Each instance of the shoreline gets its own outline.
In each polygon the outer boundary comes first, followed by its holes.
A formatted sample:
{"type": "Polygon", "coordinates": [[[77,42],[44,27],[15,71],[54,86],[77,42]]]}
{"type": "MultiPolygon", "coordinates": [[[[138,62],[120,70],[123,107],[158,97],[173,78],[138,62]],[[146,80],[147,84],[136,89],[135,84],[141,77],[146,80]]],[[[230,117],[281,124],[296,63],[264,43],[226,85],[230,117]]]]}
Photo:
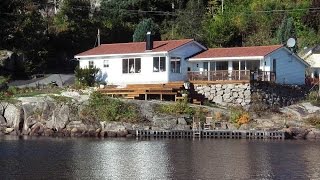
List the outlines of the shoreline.
{"type": "MultiPolygon", "coordinates": [[[[19,136],[23,135],[32,136],[59,137],[91,137],[96,138],[121,137],[136,137],[136,130],[159,131],[167,132],[170,131],[191,131],[192,119],[185,114],[160,114],[155,111],[155,106],[173,104],[174,102],[151,101],[123,100],[122,103],[134,104],[137,109],[139,117],[137,121],[131,121],[128,119],[113,121],[104,121],[91,116],[83,110],[86,106],[89,99],[89,95],[80,95],[74,92],[62,93],[70,96],[67,102],[60,98],[53,98],[49,96],[26,97],[20,98],[18,103],[1,102],[0,113],[0,135],[12,135],[19,136]]],[[[192,105],[192,107],[200,109],[201,115],[207,117],[209,113],[214,120],[211,125],[211,129],[227,131],[275,131],[284,132],[286,139],[313,139],[320,140],[320,129],[307,123],[306,119],[312,115],[316,115],[320,112],[320,108],[313,106],[309,103],[298,104],[282,108],[280,113],[268,113],[263,116],[252,115],[252,119],[247,123],[238,126],[229,119],[232,109],[224,109],[216,107],[200,106],[192,105]],[[215,127],[218,122],[218,128],[215,127]]],[[[99,110],[104,112],[104,109],[99,110]]]]}
{"type": "Polygon", "coordinates": [[[5,134],[0,134],[0,137],[32,138],[40,137],[57,138],[77,138],[100,139],[106,139],[111,138],[116,139],[120,138],[153,139],[213,139],[211,140],[218,139],[251,140],[312,140],[319,141],[320,139],[309,135],[308,134],[312,131],[306,132],[305,129],[295,128],[295,131],[289,128],[284,130],[276,131],[247,130],[201,130],[199,135],[193,134],[198,131],[188,130],[142,130],[120,131],[110,131],[102,133],[92,132],[94,131],[78,132],[64,131],[51,134],[34,134],[30,135],[22,134],[15,134],[11,133],[5,134]],[[300,131],[300,133],[296,132],[300,131]]]}

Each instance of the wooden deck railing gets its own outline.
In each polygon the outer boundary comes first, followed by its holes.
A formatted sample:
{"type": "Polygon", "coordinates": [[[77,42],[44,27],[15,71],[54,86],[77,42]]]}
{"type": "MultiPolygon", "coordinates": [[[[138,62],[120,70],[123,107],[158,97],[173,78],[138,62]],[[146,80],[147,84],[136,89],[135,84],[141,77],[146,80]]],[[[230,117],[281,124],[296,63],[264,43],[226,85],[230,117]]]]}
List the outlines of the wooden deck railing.
{"type": "Polygon", "coordinates": [[[263,71],[255,72],[248,70],[231,70],[233,71],[225,70],[220,70],[216,71],[192,71],[188,72],[188,77],[189,81],[248,81],[252,80],[265,81],[275,81],[275,73],[273,72],[267,71],[263,71]]]}

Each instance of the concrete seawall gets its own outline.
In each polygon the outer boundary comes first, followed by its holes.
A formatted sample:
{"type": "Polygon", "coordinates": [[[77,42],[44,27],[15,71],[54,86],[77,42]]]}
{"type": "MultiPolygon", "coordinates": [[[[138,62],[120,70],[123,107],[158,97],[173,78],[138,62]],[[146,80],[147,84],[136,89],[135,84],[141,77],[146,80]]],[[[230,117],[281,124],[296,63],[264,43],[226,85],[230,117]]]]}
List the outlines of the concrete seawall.
{"type": "Polygon", "coordinates": [[[284,140],[285,138],[285,132],[281,131],[254,131],[232,130],[180,130],[160,131],[146,130],[136,130],[136,136],[142,138],[206,138],[227,139],[273,139],[284,140]]]}

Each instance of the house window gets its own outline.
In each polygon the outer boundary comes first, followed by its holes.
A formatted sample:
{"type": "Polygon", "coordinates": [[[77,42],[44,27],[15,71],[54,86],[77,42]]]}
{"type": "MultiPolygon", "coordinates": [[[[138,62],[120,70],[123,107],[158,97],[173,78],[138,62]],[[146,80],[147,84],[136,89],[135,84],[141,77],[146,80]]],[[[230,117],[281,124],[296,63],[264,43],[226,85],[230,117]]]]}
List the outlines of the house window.
{"type": "Polygon", "coordinates": [[[215,62],[210,62],[210,71],[214,71],[215,69],[215,62]]]}
{"type": "Polygon", "coordinates": [[[260,69],[260,61],[256,60],[250,60],[252,61],[247,61],[247,70],[256,71],[259,69],[260,69]]]}
{"type": "Polygon", "coordinates": [[[216,62],[216,70],[228,70],[228,62],[226,61],[220,61],[216,62]]]}
{"type": "Polygon", "coordinates": [[[106,68],[109,67],[109,61],[108,60],[104,60],[104,65],[102,65],[106,68]]]}
{"type": "Polygon", "coordinates": [[[93,68],[94,66],[94,62],[93,61],[89,61],[89,68],[93,68]]]}
{"type": "Polygon", "coordinates": [[[153,57],[153,72],[162,72],[166,71],[166,57],[153,57]]]}
{"type": "Polygon", "coordinates": [[[272,62],[273,66],[273,72],[276,72],[276,59],[273,59],[273,64],[272,62]]]}
{"type": "Polygon", "coordinates": [[[208,67],[208,62],[203,62],[203,67],[204,71],[208,71],[209,65],[208,67]]]}
{"type": "Polygon", "coordinates": [[[181,58],[179,57],[171,57],[171,72],[176,73],[181,73],[181,58]]]}
{"type": "Polygon", "coordinates": [[[124,74],[129,73],[140,73],[141,71],[141,58],[131,58],[127,59],[123,59],[122,61],[123,67],[123,72],[124,74]]]}

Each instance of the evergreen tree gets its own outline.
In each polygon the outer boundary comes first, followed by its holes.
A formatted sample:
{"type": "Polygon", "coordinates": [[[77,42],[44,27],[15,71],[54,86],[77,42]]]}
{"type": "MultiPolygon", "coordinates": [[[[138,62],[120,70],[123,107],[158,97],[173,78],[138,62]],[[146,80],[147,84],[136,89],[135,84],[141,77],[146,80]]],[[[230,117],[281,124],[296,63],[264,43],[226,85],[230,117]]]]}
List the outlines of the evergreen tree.
{"type": "MultiPolygon", "coordinates": [[[[296,32],[294,23],[294,19],[291,17],[284,17],[283,21],[282,21],[281,25],[278,30],[277,35],[278,42],[282,44],[286,44],[287,40],[290,38],[295,38],[296,40],[296,32]]],[[[296,52],[297,48],[297,46],[295,46],[292,50],[296,52]]]]}
{"type": "Polygon", "coordinates": [[[206,8],[202,0],[195,1],[193,0],[189,0],[187,4],[185,9],[178,12],[178,15],[176,20],[176,25],[177,31],[180,37],[187,38],[193,38],[201,41],[204,40],[204,33],[202,28],[202,24],[205,18],[206,8]]]}
{"type": "Polygon", "coordinates": [[[137,26],[134,33],[133,37],[133,41],[136,42],[140,42],[145,41],[146,35],[147,32],[151,32],[155,37],[155,39],[159,39],[160,35],[159,32],[159,28],[157,24],[153,22],[153,20],[149,18],[150,19],[143,19],[137,26]]]}

